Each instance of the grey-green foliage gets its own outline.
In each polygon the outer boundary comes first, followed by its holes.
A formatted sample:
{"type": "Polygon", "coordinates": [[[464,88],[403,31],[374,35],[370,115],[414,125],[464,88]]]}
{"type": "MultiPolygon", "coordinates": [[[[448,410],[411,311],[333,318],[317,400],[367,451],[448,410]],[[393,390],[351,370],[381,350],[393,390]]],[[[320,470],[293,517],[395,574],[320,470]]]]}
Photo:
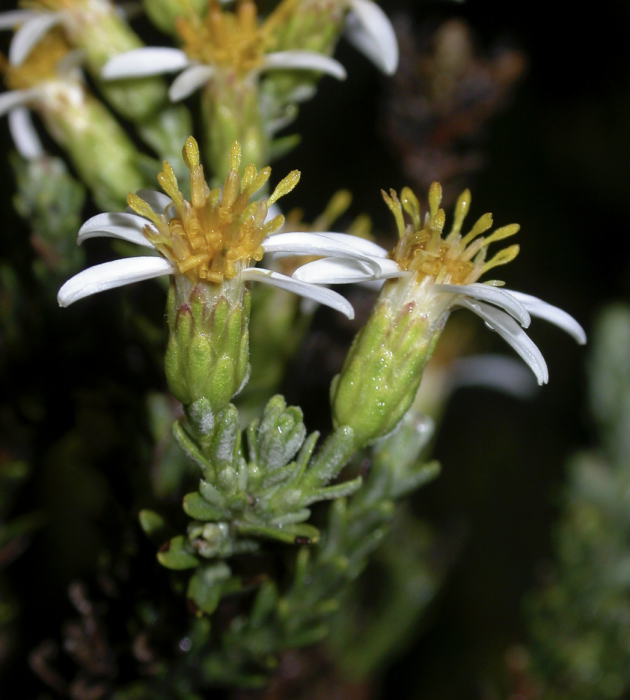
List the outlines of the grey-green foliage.
{"type": "Polygon", "coordinates": [[[443,558],[435,557],[436,542],[431,528],[412,514],[410,507],[398,506],[391,532],[372,557],[366,570],[344,593],[338,612],[331,618],[331,630],[326,642],[329,655],[343,674],[352,679],[362,679],[375,674],[386,666],[396,654],[403,650],[418,630],[420,621],[427,608],[439,590],[447,565],[443,558]]]}
{"type": "Polygon", "coordinates": [[[395,435],[383,441],[372,449],[372,463],[363,487],[349,498],[339,498],[331,504],[326,528],[322,535],[321,546],[301,548],[296,559],[291,583],[285,591],[272,581],[265,581],[261,586],[249,615],[236,617],[221,641],[221,648],[205,656],[201,661],[202,672],[208,681],[232,684],[255,685],[265,683],[267,673],[275,666],[275,653],[282,650],[310,645],[323,639],[329,634],[331,618],[338,610],[349,585],[363,572],[370,556],[383,542],[390,529],[396,510],[395,501],[434,478],[439,470],[437,463],[418,461],[418,452],[428,443],[432,430],[430,421],[409,414],[395,435]]]}
{"type": "MultiPolygon", "coordinates": [[[[158,558],[164,566],[174,569],[196,568],[206,560],[224,559],[236,554],[254,551],[260,546],[257,538],[273,539],[292,544],[312,544],[319,540],[319,529],[305,522],[311,516],[310,506],[316,502],[341,498],[355,492],[363,483],[360,476],[338,484],[330,485],[351,457],[353,448],[353,434],[347,427],[338,429],[315,451],[318,433],[307,436],[300,408],[287,407],[281,395],[269,400],[260,423],[254,420],[246,432],[246,447],[242,440],[238,411],[230,404],[215,416],[204,398],[196,402],[188,409],[188,420],[174,424],[174,436],[187,456],[199,467],[201,474],[198,490],[187,494],[184,499],[184,510],[191,519],[186,533],[175,536],[159,551],[158,558]]],[[[230,579],[228,566],[211,564],[202,566],[194,575],[189,588],[189,596],[203,611],[210,612],[219,600],[216,590],[230,579]],[[211,594],[203,590],[208,587],[215,589],[211,594]]],[[[143,510],[142,525],[147,532],[162,531],[162,523],[143,510]]]]}
{"type": "MultiPolygon", "coordinates": [[[[151,475],[151,484],[154,495],[159,499],[165,499],[171,494],[179,492],[183,481],[196,471],[196,466],[187,459],[173,439],[172,432],[172,424],[179,406],[170,395],[152,391],[147,397],[146,402],[151,433],[154,441],[154,445],[151,475]]],[[[147,332],[152,332],[153,328],[149,328],[147,332]]]]}
{"type": "Polygon", "coordinates": [[[630,308],[619,305],[608,309],[601,315],[596,328],[590,366],[591,406],[599,431],[600,445],[598,449],[576,455],[570,460],[561,516],[556,533],[557,558],[551,582],[545,589],[531,596],[528,602],[534,670],[542,686],[542,698],[586,700],[621,697],[630,690],[630,308]]]}
{"type": "Polygon", "coordinates": [[[76,245],[76,234],[82,222],[81,212],[85,199],[85,188],[69,172],[63,160],[46,154],[36,159],[27,161],[14,152],[10,159],[17,180],[17,192],[13,202],[19,214],[27,220],[32,229],[31,242],[38,255],[38,259],[33,266],[40,280],[55,283],[80,269],[84,262],[83,251],[76,245]]]}

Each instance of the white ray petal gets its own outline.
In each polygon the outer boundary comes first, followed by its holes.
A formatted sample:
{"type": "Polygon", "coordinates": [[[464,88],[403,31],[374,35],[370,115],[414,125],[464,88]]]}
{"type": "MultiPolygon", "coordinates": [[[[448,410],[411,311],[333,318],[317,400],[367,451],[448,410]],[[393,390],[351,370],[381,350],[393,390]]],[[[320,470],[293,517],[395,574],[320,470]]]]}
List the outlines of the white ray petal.
{"type": "Polygon", "coordinates": [[[578,343],[583,345],[587,342],[586,333],[582,327],[570,314],[555,306],[551,305],[536,297],[511,290],[505,290],[517,299],[529,312],[532,316],[549,321],[563,330],[573,337],[578,343]]]}
{"type": "Polygon", "coordinates": [[[342,313],[350,319],[354,319],[354,310],[350,303],[341,295],[324,287],[308,284],[276,272],[259,268],[247,268],[241,272],[241,278],[246,281],[256,281],[271,285],[313,300],[317,302],[328,306],[342,313]]]}
{"type": "Polygon", "coordinates": [[[0,13],[0,30],[8,29],[12,29],[24,23],[35,16],[40,14],[39,12],[32,10],[14,10],[6,12],[0,13]]]}
{"type": "Polygon", "coordinates": [[[345,69],[339,62],[332,58],[316,52],[310,51],[306,51],[293,50],[266,54],[261,70],[278,69],[296,69],[311,70],[321,72],[341,80],[345,80],[347,76],[345,69]]]}
{"type": "Polygon", "coordinates": [[[327,258],[309,263],[296,269],[292,275],[293,279],[308,283],[324,285],[331,284],[347,284],[374,280],[374,272],[360,261],[347,258],[327,258]]]}
{"type": "Polygon", "coordinates": [[[27,104],[28,102],[39,94],[38,89],[29,89],[27,90],[16,90],[5,92],[0,94],[0,116],[1,116],[20,106],[27,104]]]}
{"type": "Polygon", "coordinates": [[[367,289],[375,292],[379,292],[385,284],[386,280],[387,279],[381,278],[377,279],[372,279],[365,281],[359,281],[358,285],[365,289],[367,289]]]}
{"type": "Polygon", "coordinates": [[[348,234],[333,232],[316,232],[320,235],[323,235],[356,248],[360,251],[370,256],[386,258],[388,251],[377,244],[361,237],[348,234]]]}
{"type": "Polygon", "coordinates": [[[79,244],[90,238],[99,237],[111,237],[120,239],[153,249],[154,247],[147,239],[141,231],[148,226],[152,228],[150,224],[146,219],[134,214],[118,212],[110,212],[97,215],[88,220],[79,230],[77,242],[79,244]]]}
{"type": "Polygon", "coordinates": [[[169,99],[173,102],[177,102],[185,99],[212,79],[215,72],[214,68],[210,66],[201,64],[196,64],[188,67],[174,80],[169,89],[169,99]]]}
{"type": "Polygon", "coordinates": [[[24,159],[28,160],[35,160],[43,155],[44,150],[30,115],[30,111],[26,107],[20,106],[11,110],[8,115],[9,125],[9,129],[17,150],[24,159]]]}
{"type": "Polygon", "coordinates": [[[450,391],[466,387],[476,387],[496,390],[519,399],[527,399],[532,397],[536,390],[536,384],[530,371],[524,367],[522,363],[513,358],[497,354],[483,354],[456,359],[448,370],[448,383],[450,391]]]}
{"type": "Polygon", "coordinates": [[[393,260],[379,260],[380,270],[377,279],[374,269],[364,262],[355,258],[333,257],[308,263],[298,268],[292,275],[295,279],[316,284],[345,284],[365,282],[374,280],[378,281],[386,279],[405,276],[407,273],[399,268],[393,260]]]}
{"type": "Polygon", "coordinates": [[[174,266],[164,258],[151,256],[120,259],[91,267],[74,276],[63,285],[59,291],[57,299],[60,306],[66,307],[80,299],[102,291],[168,274],[175,272],[174,266]]]}
{"type": "Polygon", "coordinates": [[[262,247],[266,253],[289,253],[295,255],[314,255],[356,258],[361,260],[373,270],[376,277],[380,277],[384,268],[389,261],[362,253],[359,249],[340,242],[324,234],[305,232],[287,232],[270,236],[263,242],[262,247]]]}
{"type": "Polygon", "coordinates": [[[146,202],[157,215],[165,215],[165,211],[172,203],[172,199],[165,194],[156,190],[146,189],[145,188],[136,191],[136,195],[146,202]]]}
{"type": "Polygon", "coordinates": [[[539,385],[546,384],[549,378],[547,366],[541,352],[515,320],[505,312],[492,306],[479,302],[473,302],[463,297],[458,299],[457,304],[471,311],[482,318],[491,329],[496,331],[517,353],[525,361],[535,374],[539,385]]]}
{"type": "Polygon", "coordinates": [[[350,0],[350,11],[346,16],[344,31],[346,38],[384,73],[390,75],[395,74],[398,64],[399,56],[397,40],[393,27],[387,16],[379,6],[371,0],[350,0]]]}
{"type": "Polygon", "coordinates": [[[101,78],[108,80],[148,76],[179,71],[185,69],[190,65],[190,61],[184,52],[178,49],[165,47],[143,47],[122,53],[112,58],[106,63],[101,72],[101,78]]]}
{"type": "Polygon", "coordinates": [[[531,318],[524,305],[517,300],[512,294],[500,288],[487,285],[474,283],[469,285],[437,284],[433,285],[432,290],[436,292],[443,292],[455,294],[460,294],[470,298],[476,299],[490,303],[503,309],[515,318],[525,328],[529,327],[531,322],[531,318]]]}
{"type": "Polygon", "coordinates": [[[59,12],[38,12],[21,25],[14,35],[9,48],[9,61],[12,66],[20,65],[26,58],[33,48],[50,29],[63,21],[63,13],[59,12]]]}

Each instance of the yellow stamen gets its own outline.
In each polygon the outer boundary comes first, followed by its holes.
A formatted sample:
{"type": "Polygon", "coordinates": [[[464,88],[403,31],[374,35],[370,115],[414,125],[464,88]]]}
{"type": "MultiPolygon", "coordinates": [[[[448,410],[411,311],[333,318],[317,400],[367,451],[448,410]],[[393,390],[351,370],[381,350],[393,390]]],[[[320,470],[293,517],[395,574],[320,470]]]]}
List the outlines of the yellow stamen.
{"type": "Polygon", "coordinates": [[[195,139],[191,135],[187,140],[182,150],[182,154],[186,167],[191,170],[200,164],[200,157],[199,148],[195,139]]]}
{"type": "Polygon", "coordinates": [[[245,168],[242,175],[241,180],[240,189],[241,193],[248,192],[249,188],[255,180],[257,174],[257,170],[254,164],[249,163],[245,168]]]}
{"type": "MultiPolygon", "coordinates": [[[[416,197],[407,187],[401,193],[402,205],[393,189],[389,195],[382,193],[386,203],[394,215],[399,234],[400,240],[390,255],[402,269],[416,273],[418,281],[425,277],[434,277],[434,282],[465,285],[476,282],[481,275],[494,267],[510,262],[518,255],[519,245],[514,245],[499,251],[490,261],[485,262],[487,249],[490,244],[514,235],[520,228],[515,223],[500,228],[486,238],[480,236],[492,226],[492,214],[485,214],[476,222],[470,232],[462,237],[461,230],[470,206],[471,197],[469,191],[465,190],[458,199],[455,209],[454,221],[449,234],[442,238],[445,222],[445,212],[440,207],[442,192],[440,183],[432,183],[428,196],[429,210],[421,226],[420,206],[416,197]],[[403,210],[413,220],[409,226],[405,224],[403,210]]],[[[492,281],[493,285],[501,285],[501,281],[492,281]]]]}
{"type": "Polygon", "coordinates": [[[267,201],[268,205],[275,203],[280,198],[291,192],[299,182],[301,174],[299,170],[293,170],[284,178],[280,181],[267,201]]]}
{"type": "Polygon", "coordinates": [[[360,214],[350,225],[347,229],[347,233],[367,240],[373,240],[372,232],[372,222],[369,216],[365,214],[360,214]]]}
{"type": "Polygon", "coordinates": [[[167,195],[172,199],[177,211],[180,216],[182,216],[183,206],[184,201],[183,197],[179,191],[177,179],[171,166],[168,162],[164,161],[163,164],[162,170],[157,177],[158,182],[167,195]]]}
{"type": "Polygon", "coordinates": [[[386,204],[394,216],[397,226],[399,237],[402,239],[405,234],[405,227],[404,218],[401,205],[396,192],[392,189],[389,196],[383,189],[381,192],[383,198],[386,204]]]}
{"type": "Polygon", "coordinates": [[[265,21],[259,23],[256,5],[252,0],[240,0],[235,11],[223,10],[217,0],[210,0],[205,18],[201,19],[191,11],[187,17],[179,17],[176,21],[176,29],[183,43],[183,49],[191,59],[216,67],[234,70],[239,75],[260,68],[263,62],[265,52],[272,48],[274,41],[273,32],[290,11],[294,0],[286,0],[277,7],[265,21]]]}
{"type": "Polygon", "coordinates": [[[245,166],[243,179],[239,182],[238,170],[241,159],[241,149],[236,141],[231,148],[230,159],[231,169],[228,173],[222,191],[217,188],[210,190],[206,184],[196,141],[192,137],[187,140],[182,152],[184,161],[190,172],[191,202],[187,202],[179,190],[178,183],[171,166],[165,162],[157,180],[175,204],[176,216],[169,218],[166,213],[157,215],[146,202],[133,193],[128,196],[128,203],[132,210],[150,221],[154,226],[144,228],[145,237],[168,259],[177,265],[180,274],[184,274],[193,282],[201,280],[216,284],[236,276],[242,268],[254,260],[260,260],[264,252],[261,244],[267,235],[279,229],[284,224],[284,218],[280,215],[265,223],[268,205],[292,190],[299,180],[299,171],[294,171],[282,181],[268,200],[249,202],[250,197],[265,184],[271,171],[267,166],[258,173],[252,164],[245,166]]]}
{"type": "Polygon", "coordinates": [[[470,232],[462,238],[458,245],[458,249],[462,249],[478,236],[491,228],[493,223],[492,214],[486,213],[476,222],[470,232]]]}
{"type": "Polygon", "coordinates": [[[463,223],[468,213],[471,199],[471,194],[469,189],[465,189],[460,195],[457,201],[455,208],[454,222],[450,234],[445,241],[450,242],[460,234],[463,223]]]}
{"type": "Polygon", "coordinates": [[[344,214],[350,206],[352,199],[351,193],[347,190],[338,190],[332,197],[323,212],[312,222],[312,229],[315,231],[325,231],[329,229],[332,223],[344,214]]]}
{"type": "Polygon", "coordinates": [[[485,245],[501,240],[516,234],[520,229],[520,225],[516,224],[511,224],[500,228],[493,232],[489,237],[485,238],[485,245]]]}
{"type": "Polygon", "coordinates": [[[491,260],[484,264],[481,273],[482,274],[495,267],[509,263],[518,255],[520,248],[519,244],[515,244],[498,252],[491,260]]]}
{"type": "Polygon", "coordinates": [[[159,225],[161,221],[161,217],[153,211],[149,204],[133,193],[129,193],[127,197],[127,204],[134,212],[150,221],[155,225],[159,225]]]}
{"type": "Polygon", "coordinates": [[[419,202],[414,193],[406,186],[401,192],[401,201],[403,208],[407,214],[411,217],[414,228],[417,230],[421,229],[421,210],[419,202]]]}

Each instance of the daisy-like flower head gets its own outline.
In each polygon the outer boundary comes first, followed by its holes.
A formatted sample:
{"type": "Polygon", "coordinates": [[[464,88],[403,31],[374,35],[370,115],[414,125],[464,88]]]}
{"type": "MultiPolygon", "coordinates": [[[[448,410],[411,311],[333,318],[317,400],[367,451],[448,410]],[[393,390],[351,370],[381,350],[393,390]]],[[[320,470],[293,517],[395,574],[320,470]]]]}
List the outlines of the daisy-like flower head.
{"type": "MultiPolygon", "coordinates": [[[[50,31],[56,29],[62,31],[69,43],[77,52],[78,58],[99,85],[99,92],[112,107],[124,117],[140,125],[162,108],[166,93],[166,86],[161,79],[151,78],[129,84],[123,81],[105,85],[100,82],[100,73],[104,65],[114,56],[142,46],[142,42],[125,20],[125,11],[121,5],[115,5],[113,0],[22,0],[27,8],[0,14],[0,29],[16,29],[9,50],[10,61],[14,64],[19,64],[28,58],[31,52],[50,31]]],[[[126,12],[134,12],[129,6],[126,12]]]]}
{"type": "Polygon", "coordinates": [[[508,263],[516,257],[519,251],[519,245],[512,245],[503,249],[486,262],[488,248],[491,243],[513,236],[521,227],[517,224],[507,225],[496,230],[488,236],[481,236],[492,227],[492,214],[484,214],[467,234],[462,235],[462,227],[470,205],[470,191],[464,191],[457,202],[453,224],[449,233],[443,237],[445,222],[445,212],[440,207],[442,192],[440,184],[434,182],[429,191],[429,210],[423,222],[418,200],[409,188],[403,188],[400,199],[392,189],[389,195],[383,191],[382,195],[396,222],[399,238],[398,243],[388,256],[396,262],[401,270],[414,274],[416,283],[420,284],[426,279],[431,279],[433,284],[469,285],[476,282],[484,273],[497,266],[508,263]],[[412,220],[405,223],[404,213],[412,220]]]}
{"type": "Polygon", "coordinates": [[[105,80],[137,77],[183,71],[172,84],[169,93],[171,101],[182,100],[213,79],[218,71],[228,71],[240,79],[257,76],[261,71],[276,69],[295,69],[319,71],[340,79],[347,77],[342,65],[330,57],[315,52],[299,50],[272,52],[273,30],[286,14],[287,4],[283,3],[263,22],[259,21],[255,3],[251,0],[239,0],[235,11],[226,10],[215,0],[210,0],[207,12],[203,20],[194,14],[177,19],[176,29],[182,40],[182,49],[158,47],[139,48],[121,54],[111,59],[103,69],[102,76],[105,80]]]}
{"type": "Polygon", "coordinates": [[[380,263],[380,270],[368,269],[360,259],[323,259],[300,267],[292,276],[298,280],[322,284],[358,282],[387,278],[368,322],[356,337],[340,374],[334,380],[331,392],[335,425],[351,426],[358,446],[363,446],[393,430],[412,404],[424,370],[451,311],[458,306],[471,310],[509,343],[533,371],[540,385],[548,382],[548,370],[542,354],[523,329],[529,327],[532,315],[544,318],[568,332],[581,344],[586,340],[582,327],[565,312],[534,297],[501,288],[502,282],[495,280],[483,283],[478,281],[483,274],[514,259],[518,252],[518,245],[507,246],[491,257],[487,253],[489,245],[515,235],[519,228],[514,224],[502,227],[485,236],[492,226],[491,214],[483,215],[466,234],[461,231],[470,205],[470,193],[466,190],[458,200],[451,230],[445,235],[445,211],[440,208],[441,186],[434,182],[429,191],[429,211],[423,219],[417,198],[405,187],[399,199],[395,192],[383,196],[396,221],[400,240],[390,253],[372,243],[336,234],[335,239],[354,246],[380,263]]]}
{"type": "Polygon", "coordinates": [[[265,21],[259,24],[256,5],[250,0],[239,2],[235,12],[222,11],[218,2],[211,2],[204,20],[192,12],[188,17],[178,17],[175,22],[177,32],[182,41],[182,48],[190,59],[205,64],[225,68],[231,68],[241,77],[250,71],[258,69],[263,65],[265,52],[269,44],[272,28],[280,18],[280,13],[274,13],[265,21]]]}
{"type": "Polygon", "coordinates": [[[377,271],[378,264],[342,241],[336,241],[329,235],[299,232],[273,233],[282,227],[285,218],[280,214],[267,221],[268,208],[293,189],[299,180],[299,171],[294,171],[280,182],[269,197],[250,202],[252,196],[266,184],[272,171],[268,166],[258,171],[253,164],[247,165],[239,179],[241,149],[237,142],[232,145],[230,160],[231,167],[222,188],[210,189],[206,183],[196,140],[190,136],[183,149],[184,161],[190,172],[190,202],[181,194],[172,167],[165,162],[157,180],[166,194],[145,190],[129,195],[128,203],[132,213],[108,213],[97,215],[85,223],[79,232],[78,243],[92,237],[105,236],[119,238],[151,249],[160,255],[124,259],[98,265],[81,272],[63,285],[58,295],[60,306],[66,306],[86,296],[129,283],[168,274],[187,279],[190,287],[206,284],[219,285],[231,280],[236,284],[256,280],[292,291],[328,305],[353,318],[353,309],[342,296],[327,289],[299,281],[276,272],[250,266],[252,262],[260,260],[265,252],[326,256],[334,255],[357,256],[377,271]]]}
{"type": "Polygon", "coordinates": [[[31,160],[38,157],[44,152],[31,120],[28,108],[36,109],[44,114],[59,111],[82,103],[84,92],[76,53],[72,51],[60,30],[54,30],[47,33],[29,53],[25,60],[15,61],[10,54],[8,61],[1,57],[0,68],[8,91],[0,94],[0,116],[8,114],[11,134],[18,150],[23,157],[31,160]]]}
{"type": "Polygon", "coordinates": [[[299,180],[299,171],[293,171],[279,183],[268,198],[252,199],[270,178],[270,168],[257,169],[253,164],[246,165],[239,178],[241,150],[237,141],[232,144],[229,161],[230,169],[221,188],[210,189],[206,183],[196,141],[190,136],[183,149],[184,162],[190,173],[190,200],[184,199],[170,164],[165,163],[157,179],[165,193],[143,190],[128,196],[130,212],[100,214],[86,222],[79,232],[79,242],[94,236],[109,236],[136,243],[152,250],[154,255],[117,260],[86,269],[66,282],[58,293],[59,305],[66,306],[86,296],[114,287],[163,275],[172,275],[167,304],[168,338],[165,356],[165,373],[171,393],[187,407],[205,405],[212,413],[222,409],[245,384],[249,374],[249,334],[250,294],[246,282],[258,281],[293,292],[333,308],[352,318],[354,314],[352,307],[342,296],[331,290],[299,281],[275,271],[251,266],[267,252],[325,256],[329,255],[358,256],[369,266],[377,267],[369,257],[329,236],[303,232],[273,233],[283,226],[283,215],[268,217],[269,207],[293,189],[299,180]]]}
{"type": "Polygon", "coordinates": [[[0,29],[17,29],[10,47],[9,58],[12,63],[18,64],[23,62],[33,49],[48,32],[55,27],[63,28],[71,38],[87,24],[98,24],[101,17],[115,12],[113,5],[107,0],[30,0],[25,3],[25,9],[13,10],[0,14],[0,29]]]}
{"type": "MultiPolygon", "coordinates": [[[[540,385],[548,382],[548,370],[542,354],[522,329],[529,326],[532,316],[546,319],[569,333],[580,344],[586,343],[586,336],[580,325],[569,314],[533,296],[502,288],[504,283],[498,279],[478,283],[481,276],[494,268],[511,262],[519,252],[519,245],[509,245],[489,258],[488,251],[490,245],[516,234],[520,228],[516,223],[504,226],[488,234],[492,226],[492,214],[483,214],[467,233],[461,232],[470,206],[471,196],[468,190],[464,191],[457,201],[453,223],[449,232],[445,234],[445,212],[440,207],[442,193],[440,183],[433,183],[429,192],[429,210],[423,220],[418,199],[407,187],[402,190],[400,200],[394,191],[382,194],[395,219],[399,237],[397,244],[390,253],[381,248],[381,277],[393,279],[384,286],[382,297],[388,304],[399,305],[410,303],[434,319],[436,329],[452,309],[459,306],[469,309],[482,318],[490,328],[498,332],[530,366],[540,385]]],[[[323,284],[361,282],[379,277],[358,259],[319,260],[299,268],[294,274],[296,279],[323,284]]],[[[360,241],[338,236],[338,240],[361,245],[360,241]]]]}

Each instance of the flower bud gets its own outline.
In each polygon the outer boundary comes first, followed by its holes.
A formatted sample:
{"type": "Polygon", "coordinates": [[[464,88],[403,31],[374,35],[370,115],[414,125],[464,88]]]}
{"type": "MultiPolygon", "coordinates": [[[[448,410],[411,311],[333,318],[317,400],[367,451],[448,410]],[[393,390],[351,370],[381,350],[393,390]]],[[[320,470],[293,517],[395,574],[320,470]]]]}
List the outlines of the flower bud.
{"type": "Polygon", "coordinates": [[[354,430],[356,447],[362,447],[391,432],[409,409],[418,389],[424,368],[431,356],[448,315],[428,299],[411,298],[401,303],[399,282],[387,282],[367,324],[356,337],[340,374],[332,381],[331,394],[334,426],[349,426],[354,430]]]}
{"type": "Polygon", "coordinates": [[[202,282],[194,284],[185,276],[177,275],[171,285],[167,310],[169,333],[165,358],[165,368],[169,388],[172,394],[187,407],[201,400],[214,413],[222,409],[246,382],[249,372],[249,342],[248,327],[250,308],[250,293],[242,283],[228,280],[219,285],[202,282]]]}

